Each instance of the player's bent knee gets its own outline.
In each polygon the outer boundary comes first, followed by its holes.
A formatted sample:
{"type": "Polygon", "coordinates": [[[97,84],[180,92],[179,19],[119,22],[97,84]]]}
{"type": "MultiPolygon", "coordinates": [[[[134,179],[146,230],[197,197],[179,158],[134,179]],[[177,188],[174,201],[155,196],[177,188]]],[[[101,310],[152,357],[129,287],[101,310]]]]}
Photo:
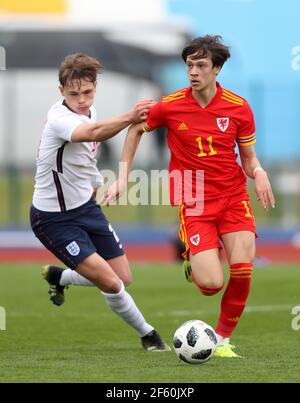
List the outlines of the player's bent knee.
{"type": "Polygon", "coordinates": [[[129,286],[132,282],[132,274],[130,269],[129,267],[121,271],[116,272],[117,275],[123,283],[125,287],[129,286]]]}
{"type": "Polygon", "coordinates": [[[192,279],[195,284],[203,295],[207,296],[211,296],[216,294],[220,291],[221,291],[224,285],[223,282],[213,281],[208,282],[199,284],[200,283],[196,281],[194,276],[192,276],[192,279]]]}
{"type": "Polygon", "coordinates": [[[197,286],[202,294],[205,296],[212,296],[216,294],[223,289],[223,285],[218,287],[214,287],[210,288],[204,287],[197,285],[197,286]]]}
{"type": "Polygon", "coordinates": [[[113,277],[104,279],[100,277],[95,277],[94,281],[92,282],[102,291],[108,293],[117,293],[120,291],[121,287],[121,283],[119,278],[115,276],[113,277]]]}
{"type": "Polygon", "coordinates": [[[125,287],[129,286],[132,282],[132,275],[130,274],[128,275],[122,276],[121,279],[125,287]]]}

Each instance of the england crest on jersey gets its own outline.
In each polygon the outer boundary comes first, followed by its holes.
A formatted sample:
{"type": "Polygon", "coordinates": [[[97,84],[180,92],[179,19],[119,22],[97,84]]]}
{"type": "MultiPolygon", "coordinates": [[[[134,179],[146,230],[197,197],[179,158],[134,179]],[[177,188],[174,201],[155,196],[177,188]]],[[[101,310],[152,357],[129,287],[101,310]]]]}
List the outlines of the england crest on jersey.
{"type": "Polygon", "coordinates": [[[72,242],[68,245],[66,247],[67,250],[71,256],[78,256],[80,252],[80,248],[76,242],[74,241],[72,242]]]}
{"type": "Polygon", "coordinates": [[[225,132],[227,129],[229,125],[229,118],[227,117],[223,117],[221,118],[217,118],[216,120],[218,128],[223,132],[225,132]]]}

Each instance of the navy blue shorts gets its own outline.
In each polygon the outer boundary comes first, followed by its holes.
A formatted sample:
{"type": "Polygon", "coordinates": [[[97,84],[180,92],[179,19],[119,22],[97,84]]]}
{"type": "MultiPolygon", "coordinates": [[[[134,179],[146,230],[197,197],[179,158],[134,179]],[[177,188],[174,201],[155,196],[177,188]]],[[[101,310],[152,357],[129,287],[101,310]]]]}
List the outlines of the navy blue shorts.
{"type": "Polygon", "coordinates": [[[47,212],[41,211],[32,206],[30,212],[31,227],[35,235],[45,247],[49,250],[68,267],[73,269],[86,258],[96,252],[104,259],[107,260],[124,255],[123,249],[118,237],[103,213],[100,206],[96,204],[95,200],[93,198],[85,204],[77,208],[63,212],[47,212]]]}

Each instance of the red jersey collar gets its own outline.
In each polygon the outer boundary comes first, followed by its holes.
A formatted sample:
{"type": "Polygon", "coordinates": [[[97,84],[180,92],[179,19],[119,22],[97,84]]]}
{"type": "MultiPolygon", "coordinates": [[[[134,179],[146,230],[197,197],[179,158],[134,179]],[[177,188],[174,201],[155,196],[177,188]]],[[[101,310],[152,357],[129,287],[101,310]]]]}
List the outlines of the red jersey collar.
{"type": "Polygon", "coordinates": [[[201,107],[201,106],[198,102],[194,97],[192,93],[192,88],[191,86],[187,88],[187,96],[200,108],[204,110],[210,107],[216,103],[221,97],[223,89],[222,88],[219,82],[216,82],[217,90],[216,94],[215,95],[212,99],[205,107],[201,107]]]}

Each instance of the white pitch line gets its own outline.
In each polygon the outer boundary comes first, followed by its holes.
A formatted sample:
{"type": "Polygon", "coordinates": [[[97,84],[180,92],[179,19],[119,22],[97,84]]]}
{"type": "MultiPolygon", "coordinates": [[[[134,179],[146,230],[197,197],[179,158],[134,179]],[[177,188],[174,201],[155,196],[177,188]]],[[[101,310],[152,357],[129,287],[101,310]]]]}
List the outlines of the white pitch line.
{"type": "MultiPolygon", "coordinates": [[[[213,308],[202,310],[195,309],[193,310],[170,310],[153,312],[150,316],[163,317],[169,316],[173,317],[196,316],[197,317],[215,313],[218,308],[212,309],[213,308]]],[[[270,305],[252,306],[246,307],[244,313],[274,312],[282,312],[286,311],[290,314],[293,306],[298,304],[292,305],[270,305]]],[[[19,312],[13,311],[8,313],[9,317],[17,318],[22,317],[35,318],[40,319],[46,316],[44,313],[28,312],[19,312]]],[[[86,313],[82,314],[72,313],[66,313],[62,315],[64,318],[77,319],[79,318],[84,319],[89,319],[95,317],[95,313],[86,313]]],[[[101,312],[100,315],[102,318],[111,316],[111,312],[101,312]]],[[[47,317],[56,318],[58,314],[51,312],[47,313],[47,317]]],[[[298,305],[300,306],[300,302],[298,305]]]]}
{"type": "Polygon", "coordinates": [[[286,310],[290,311],[292,309],[293,305],[264,305],[260,306],[250,306],[245,308],[245,312],[249,313],[256,312],[271,312],[288,311],[286,310]]]}
{"type": "MultiPolygon", "coordinates": [[[[165,312],[159,311],[152,314],[152,315],[161,317],[164,316],[188,316],[195,315],[200,316],[198,315],[212,314],[216,312],[216,309],[213,309],[209,308],[211,309],[201,310],[196,309],[192,310],[183,310],[163,311],[165,312]]],[[[271,312],[276,312],[287,311],[291,312],[293,305],[263,305],[259,306],[250,306],[245,308],[244,312],[247,313],[271,312]]]]}

